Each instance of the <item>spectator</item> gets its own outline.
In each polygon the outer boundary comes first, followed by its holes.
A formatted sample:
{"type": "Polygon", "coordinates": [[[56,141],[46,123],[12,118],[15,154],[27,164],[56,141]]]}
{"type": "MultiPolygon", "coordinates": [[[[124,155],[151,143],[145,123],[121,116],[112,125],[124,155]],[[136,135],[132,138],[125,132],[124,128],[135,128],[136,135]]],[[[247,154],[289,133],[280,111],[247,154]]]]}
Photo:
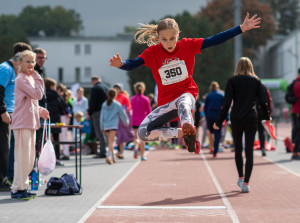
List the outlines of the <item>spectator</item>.
{"type": "Polygon", "coordinates": [[[46,76],[44,66],[45,61],[47,60],[46,51],[44,49],[40,48],[35,48],[34,51],[36,54],[36,64],[34,68],[40,75],[43,78],[47,77],[46,76]]]}
{"type": "Polygon", "coordinates": [[[116,156],[120,159],[124,159],[124,154],[123,156],[124,148],[124,143],[127,143],[134,140],[134,136],[133,129],[131,125],[131,120],[132,110],[130,100],[128,95],[122,91],[121,85],[120,84],[116,84],[112,87],[116,90],[116,96],[115,100],[119,102],[123,108],[129,119],[130,123],[128,127],[120,118],[119,123],[117,130],[117,139],[116,143],[118,146],[119,151],[116,156]]]}
{"type": "MultiPolygon", "coordinates": [[[[46,78],[44,79],[46,90],[47,104],[47,108],[50,114],[50,119],[51,123],[58,123],[62,122],[60,116],[64,113],[66,106],[65,102],[61,95],[56,91],[56,85],[57,85],[55,80],[51,78],[46,78]]],[[[59,144],[55,144],[57,145],[54,145],[56,157],[56,165],[61,166],[65,165],[64,164],[60,159],[60,148],[59,144]]],[[[59,134],[62,130],[59,128],[51,128],[51,133],[54,141],[59,141],[59,134]]]]}
{"type": "Polygon", "coordinates": [[[100,116],[100,127],[102,132],[106,134],[109,149],[107,153],[106,161],[108,164],[112,164],[116,162],[116,160],[114,154],[114,147],[113,145],[117,130],[119,124],[119,120],[122,120],[124,124],[128,126],[129,122],[129,120],[120,103],[113,99],[116,97],[116,90],[112,88],[108,90],[107,95],[107,99],[105,103],[103,103],[100,116]]]}
{"type": "Polygon", "coordinates": [[[249,182],[253,167],[253,149],[256,131],[257,129],[257,120],[256,103],[257,97],[263,113],[263,118],[269,122],[271,118],[267,107],[265,94],[260,80],[255,74],[251,60],[246,57],[241,57],[236,66],[234,76],[229,79],[226,86],[224,102],[217,121],[214,125],[214,129],[219,129],[226,118],[230,107],[233,101],[230,117],[233,137],[235,148],[235,162],[239,177],[237,183],[243,193],[247,193],[250,191],[249,182]],[[243,133],[245,136],[245,154],[246,156],[245,171],[243,171],[243,158],[242,154],[243,148],[243,133]]]}
{"type": "MultiPolygon", "coordinates": [[[[258,123],[258,132],[260,144],[260,148],[262,153],[262,156],[266,156],[265,145],[265,130],[262,123],[263,118],[263,114],[260,104],[259,106],[259,101],[257,99],[257,105],[258,123]]],[[[270,92],[266,86],[264,85],[262,85],[264,91],[266,96],[268,108],[269,109],[270,117],[272,114],[272,98],[270,92]]]]}
{"type": "Polygon", "coordinates": [[[138,149],[139,151],[141,156],[141,160],[144,161],[147,159],[144,156],[145,146],[145,142],[142,141],[138,139],[137,132],[139,126],[144,119],[151,111],[151,107],[149,99],[145,96],[144,95],[145,87],[146,89],[144,82],[137,82],[134,86],[135,91],[136,95],[131,98],[132,112],[132,125],[134,132],[134,158],[137,158],[138,154],[138,149]]]}
{"type": "Polygon", "coordinates": [[[11,59],[0,64],[0,121],[0,185],[0,191],[10,191],[11,184],[8,180],[12,181],[13,177],[14,167],[14,148],[12,147],[10,151],[10,143],[14,146],[14,142],[10,142],[11,134],[11,128],[10,130],[11,122],[11,115],[14,110],[15,100],[15,70],[18,70],[19,65],[18,64],[19,57],[19,53],[25,50],[32,50],[31,46],[27,44],[22,42],[18,42],[13,45],[14,57],[11,59]]]}
{"type": "Polygon", "coordinates": [[[15,83],[15,88],[16,98],[15,109],[12,115],[12,123],[11,127],[14,131],[15,143],[15,162],[14,177],[11,194],[11,199],[28,200],[37,196],[35,193],[31,193],[27,191],[29,184],[28,176],[33,169],[35,157],[35,138],[36,130],[40,128],[39,115],[45,119],[49,118],[49,113],[46,109],[39,106],[38,101],[43,97],[44,87],[43,81],[39,74],[35,70],[34,72],[35,58],[36,54],[30,50],[26,50],[20,54],[20,72],[17,77],[15,83]]]}
{"type": "Polygon", "coordinates": [[[100,145],[100,149],[99,154],[93,157],[96,158],[106,158],[106,144],[104,136],[101,131],[100,128],[101,123],[100,122],[100,115],[101,109],[103,102],[107,99],[107,95],[108,87],[104,84],[102,82],[99,76],[94,76],[91,78],[91,82],[93,86],[93,87],[91,91],[91,94],[89,102],[89,110],[88,108],[89,119],[91,116],[94,131],[95,131],[96,136],[99,141],[100,145]]]}
{"type": "Polygon", "coordinates": [[[219,116],[220,110],[221,110],[224,98],[224,94],[220,91],[219,86],[219,85],[216,81],[212,81],[210,85],[209,90],[210,91],[207,95],[205,99],[204,106],[204,111],[206,119],[207,124],[207,128],[211,134],[209,138],[210,149],[213,145],[214,150],[213,153],[214,159],[216,156],[219,148],[219,144],[221,136],[222,124],[217,131],[215,128],[214,130],[213,125],[217,120],[219,116]]]}
{"type": "Polygon", "coordinates": [[[294,160],[300,160],[300,67],[298,70],[298,75],[294,83],[294,94],[296,99],[297,97],[297,101],[292,105],[292,111],[291,109],[292,117],[293,135],[292,139],[294,140],[295,145],[292,157],[290,157],[294,160]]]}

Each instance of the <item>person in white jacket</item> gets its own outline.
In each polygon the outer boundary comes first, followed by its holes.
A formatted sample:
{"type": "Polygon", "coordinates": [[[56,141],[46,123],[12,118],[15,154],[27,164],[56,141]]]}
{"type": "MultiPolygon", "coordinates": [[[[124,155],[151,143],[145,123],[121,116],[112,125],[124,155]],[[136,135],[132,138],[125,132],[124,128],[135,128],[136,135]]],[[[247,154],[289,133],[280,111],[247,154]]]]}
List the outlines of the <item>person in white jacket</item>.
{"type": "Polygon", "coordinates": [[[108,90],[107,95],[107,99],[103,104],[101,109],[100,118],[100,128],[103,133],[105,133],[107,140],[109,149],[107,153],[106,161],[108,164],[112,164],[116,162],[116,160],[114,154],[114,149],[113,145],[117,130],[119,122],[119,116],[124,123],[124,124],[129,125],[129,119],[125,112],[124,111],[120,103],[113,99],[116,97],[116,90],[112,88],[108,90]]]}

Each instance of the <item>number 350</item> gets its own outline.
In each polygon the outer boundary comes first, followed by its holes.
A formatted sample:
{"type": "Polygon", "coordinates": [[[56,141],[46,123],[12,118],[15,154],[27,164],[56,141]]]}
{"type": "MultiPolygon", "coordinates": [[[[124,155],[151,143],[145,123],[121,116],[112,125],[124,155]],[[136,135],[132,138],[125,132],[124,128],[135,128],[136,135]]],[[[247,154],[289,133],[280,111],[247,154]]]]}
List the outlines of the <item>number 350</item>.
{"type": "Polygon", "coordinates": [[[182,73],[182,71],[180,67],[175,67],[177,68],[168,69],[170,70],[165,70],[166,76],[166,78],[175,77],[177,75],[181,75],[182,73]]]}

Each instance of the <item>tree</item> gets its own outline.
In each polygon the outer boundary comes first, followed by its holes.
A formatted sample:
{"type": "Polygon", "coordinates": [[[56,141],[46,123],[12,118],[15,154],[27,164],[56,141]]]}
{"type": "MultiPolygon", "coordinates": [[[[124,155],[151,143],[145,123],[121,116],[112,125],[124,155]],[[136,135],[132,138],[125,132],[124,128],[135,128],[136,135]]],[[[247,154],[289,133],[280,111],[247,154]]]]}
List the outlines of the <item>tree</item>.
{"type": "Polygon", "coordinates": [[[50,36],[69,36],[78,35],[81,30],[83,29],[81,20],[80,15],[73,10],[67,10],[61,6],[57,6],[53,8],[46,6],[37,7],[27,6],[22,11],[18,16],[14,15],[0,15],[0,62],[1,62],[10,58],[13,56],[13,44],[17,42],[24,42],[29,43],[27,38],[37,36],[43,35],[50,36]]]}
{"type": "Polygon", "coordinates": [[[82,28],[82,22],[80,18],[80,15],[73,10],[67,10],[61,6],[57,6],[52,9],[48,6],[43,6],[35,8],[31,6],[28,6],[23,9],[18,18],[19,22],[24,28],[26,32],[29,36],[39,36],[42,32],[47,36],[69,36],[78,35],[82,28]]]}
{"type": "Polygon", "coordinates": [[[14,15],[1,15],[0,18],[0,62],[7,60],[13,56],[13,44],[16,42],[20,42],[20,41],[28,43],[28,41],[26,37],[26,34],[20,25],[17,21],[17,17],[14,15]]]}
{"type": "MultiPolygon", "coordinates": [[[[254,50],[260,46],[266,44],[267,39],[270,39],[274,33],[275,27],[275,23],[272,14],[270,6],[268,4],[262,3],[257,0],[241,0],[242,4],[241,21],[243,21],[245,16],[248,11],[252,17],[255,14],[257,14],[259,18],[260,16],[262,21],[260,29],[252,30],[242,35],[243,41],[243,55],[250,56],[248,57],[253,58],[255,54],[254,50]]],[[[205,17],[214,25],[216,21],[220,18],[222,18],[225,29],[233,27],[234,15],[234,7],[233,0],[211,0],[206,7],[203,7],[201,11],[197,15],[198,18],[205,17]]]]}

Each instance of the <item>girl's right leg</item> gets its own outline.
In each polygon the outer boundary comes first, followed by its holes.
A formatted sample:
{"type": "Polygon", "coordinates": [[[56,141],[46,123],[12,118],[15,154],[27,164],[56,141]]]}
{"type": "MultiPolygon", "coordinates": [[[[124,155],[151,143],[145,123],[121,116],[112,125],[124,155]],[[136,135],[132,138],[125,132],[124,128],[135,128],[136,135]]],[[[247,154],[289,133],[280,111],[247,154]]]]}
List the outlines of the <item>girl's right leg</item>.
{"type": "Polygon", "coordinates": [[[255,135],[257,130],[257,126],[255,125],[250,125],[252,126],[247,126],[245,129],[245,153],[246,157],[245,170],[245,177],[244,181],[245,183],[249,183],[253,167],[253,148],[255,139],[255,135]]]}
{"type": "Polygon", "coordinates": [[[234,141],[235,149],[235,160],[236,166],[238,173],[238,174],[240,178],[244,177],[243,170],[243,159],[242,155],[243,147],[242,139],[243,133],[243,126],[239,125],[232,125],[232,136],[234,141]]]}

